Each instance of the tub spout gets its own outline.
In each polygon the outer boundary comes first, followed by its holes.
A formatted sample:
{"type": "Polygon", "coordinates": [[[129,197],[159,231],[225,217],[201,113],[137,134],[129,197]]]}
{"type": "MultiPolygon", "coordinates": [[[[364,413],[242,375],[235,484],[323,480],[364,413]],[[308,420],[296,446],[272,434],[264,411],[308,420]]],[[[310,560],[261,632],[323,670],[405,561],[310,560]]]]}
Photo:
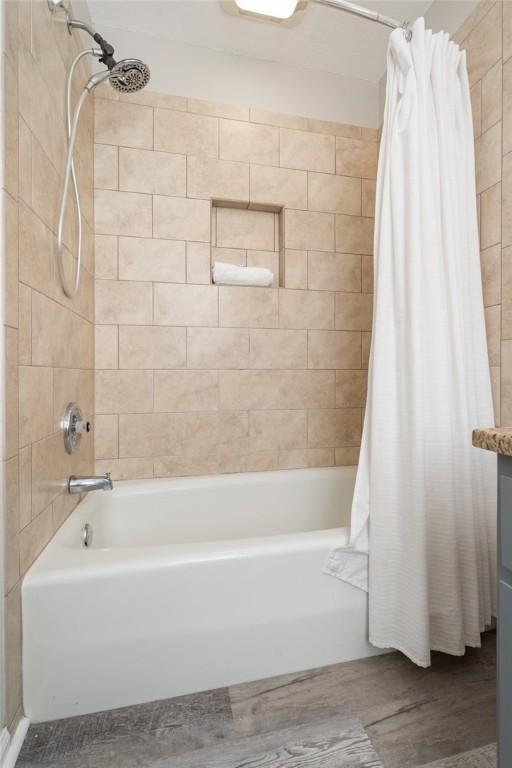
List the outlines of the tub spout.
{"type": "Polygon", "coordinates": [[[102,476],[70,476],[68,482],[68,492],[71,494],[88,493],[89,491],[101,489],[104,490],[113,490],[113,482],[110,473],[107,473],[102,476]]]}

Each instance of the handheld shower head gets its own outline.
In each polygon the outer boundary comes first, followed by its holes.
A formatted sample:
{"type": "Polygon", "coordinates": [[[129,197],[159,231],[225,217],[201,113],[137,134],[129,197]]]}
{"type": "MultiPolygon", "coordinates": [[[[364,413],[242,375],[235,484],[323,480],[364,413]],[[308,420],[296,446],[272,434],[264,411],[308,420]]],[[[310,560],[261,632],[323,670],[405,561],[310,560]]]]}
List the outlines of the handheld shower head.
{"type": "Polygon", "coordinates": [[[123,93],[134,92],[141,90],[146,86],[150,79],[150,72],[149,68],[145,63],[138,59],[125,59],[116,63],[110,71],[110,85],[116,90],[123,93]]]}
{"type": "Polygon", "coordinates": [[[96,73],[91,76],[85,86],[85,88],[89,93],[98,85],[106,80],[110,80],[110,85],[116,90],[123,93],[127,93],[139,91],[145,87],[149,81],[150,77],[150,71],[148,66],[139,59],[126,59],[113,64],[110,68],[96,73]]]}

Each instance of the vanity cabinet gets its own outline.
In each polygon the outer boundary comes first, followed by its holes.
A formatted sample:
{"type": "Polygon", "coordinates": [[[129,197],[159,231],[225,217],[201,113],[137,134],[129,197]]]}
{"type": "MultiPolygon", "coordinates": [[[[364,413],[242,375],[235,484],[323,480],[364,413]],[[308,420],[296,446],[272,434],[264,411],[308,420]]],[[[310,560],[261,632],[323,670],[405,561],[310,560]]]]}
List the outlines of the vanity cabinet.
{"type": "Polygon", "coordinates": [[[512,456],[498,455],[498,626],[498,668],[497,672],[498,698],[498,768],[510,768],[512,764],[512,456]]]}

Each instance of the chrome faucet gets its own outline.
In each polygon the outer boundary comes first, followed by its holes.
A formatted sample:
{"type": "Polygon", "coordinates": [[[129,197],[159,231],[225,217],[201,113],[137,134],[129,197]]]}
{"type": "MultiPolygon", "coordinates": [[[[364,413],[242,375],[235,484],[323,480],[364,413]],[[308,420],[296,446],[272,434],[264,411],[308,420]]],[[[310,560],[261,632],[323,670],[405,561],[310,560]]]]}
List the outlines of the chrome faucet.
{"type": "Polygon", "coordinates": [[[70,475],[68,482],[68,492],[71,494],[87,493],[93,490],[113,490],[113,482],[110,473],[107,473],[102,476],[78,476],[70,475]]]}

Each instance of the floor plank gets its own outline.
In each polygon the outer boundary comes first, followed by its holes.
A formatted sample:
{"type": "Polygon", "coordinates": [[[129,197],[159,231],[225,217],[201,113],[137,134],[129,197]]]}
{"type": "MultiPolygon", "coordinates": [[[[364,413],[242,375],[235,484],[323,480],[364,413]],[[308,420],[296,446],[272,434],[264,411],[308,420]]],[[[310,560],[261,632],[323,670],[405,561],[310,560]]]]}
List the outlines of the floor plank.
{"type": "MultiPolygon", "coordinates": [[[[335,719],[306,726],[302,726],[228,742],[221,747],[217,746],[199,752],[183,754],[172,763],[173,768],[239,768],[248,767],[254,768],[354,768],[383,768],[360,722],[356,720],[335,719]]],[[[155,764],[154,768],[163,768],[171,764],[162,762],[155,764]]]]}
{"type": "Polygon", "coordinates": [[[383,768],[360,722],[356,720],[336,719],[312,725],[283,730],[257,736],[227,740],[220,744],[176,755],[171,752],[161,753],[155,746],[155,739],[148,740],[146,735],[142,735],[138,742],[129,737],[123,744],[106,743],[93,745],[79,755],[68,755],[64,758],[55,758],[44,763],[20,762],[16,768],[41,768],[100,768],[250,768],[314,768],[383,768]]]}
{"type": "Polygon", "coordinates": [[[496,744],[491,744],[481,748],[460,754],[454,757],[419,766],[416,768],[496,768],[497,763],[496,744]]]}
{"type": "MultiPolygon", "coordinates": [[[[442,690],[447,693],[463,686],[473,684],[487,692],[495,683],[495,632],[484,636],[482,649],[469,649],[465,657],[451,657],[444,654],[434,654],[432,668],[420,669],[398,652],[313,670],[294,675],[288,675],[231,687],[230,692],[235,729],[239,732],[248,735],[299,724],[336,715],[361,718],[366,723],[372,723],[382,717],[389,717],[400,712],[402,708],[412,708],[437,700],[442,690]]],[[[488,738],[477,745],[488,743],[493,739],[488,738]]],[[[494,707],[491,706],[490,718],[494,717],[494,707]]]]}
{"type": "Polygon", "coordinates": [[[363,720],[367,732],[376,750],[387,768],[411,768],[488,744],[495,739],[496,727],[495,701],[496,693],[494,680],[482,680],[429,692],[421,697],[416,696],[369,709],[364,715],[363,720]]]}
{"type": "Polygon", "coordinates": [[[46,723],[31,725],[19,756],[19,765],[39,765],[52,764],[55,759],[63,760],[66,756],[77,757],[88,752],[95,746],[103,747],[107,745],[118,750],[129,744],[137,751],[160,747],[167,754],[177,754],[188,749],[198,749],[224,738],[232,732],[232,717],[229,695],[227,689],[216,690],[82,716],[63,719],[46,723]]]}

